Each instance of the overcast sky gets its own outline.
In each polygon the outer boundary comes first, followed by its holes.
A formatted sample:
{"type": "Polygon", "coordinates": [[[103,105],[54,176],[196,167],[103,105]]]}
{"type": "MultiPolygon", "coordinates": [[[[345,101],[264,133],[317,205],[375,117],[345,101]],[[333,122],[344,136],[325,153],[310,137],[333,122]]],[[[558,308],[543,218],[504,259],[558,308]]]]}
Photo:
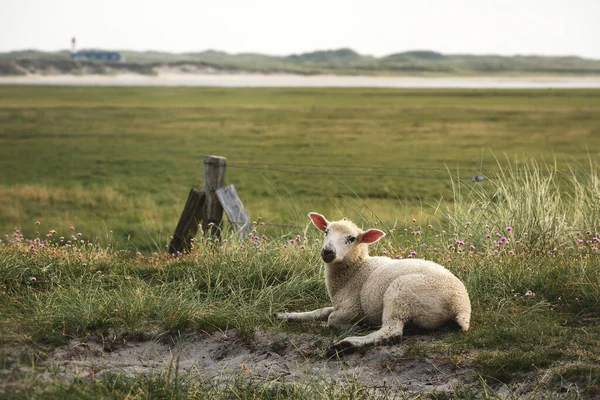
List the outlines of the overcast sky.
{"type": "Polygon", "coordinates": [[[379,56],[407,50],[426,49],[445,53],[573,55],[600,59],[600,0],[373,0],[363,1],[341,0],[216,0],[206,1],[162,0],[0,0],[0,52],[27,49],[56,50],[69,48],[71,36],[76,36],[79,48],[147,50],[182,52],[215,49],[234,53],[253,52],[281,55],[324,49],[348,47],[361,53],[379,56]]]}

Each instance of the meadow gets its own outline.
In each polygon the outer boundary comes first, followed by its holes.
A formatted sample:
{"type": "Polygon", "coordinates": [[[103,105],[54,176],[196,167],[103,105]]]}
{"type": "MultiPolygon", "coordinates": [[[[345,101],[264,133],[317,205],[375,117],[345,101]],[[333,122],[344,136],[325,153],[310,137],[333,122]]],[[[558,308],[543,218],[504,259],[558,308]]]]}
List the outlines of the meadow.
{"type": "MultiPolygon", "coordinates": [[[[566,172],[568,163],[584,169],[600,150],[600,91],[588,90],[496,90],[283,89],[30,87],[3,86],[0,91],[0,232],[7,233],[17,228],[30,235],[37,231],[34,221],[41,221],[44,228],[64,231],[73,226],[89,239],[99,238],[131,250],[149,252],[162,248],[172,234],[190,187],[202,183],[202,162],[204,155],[212,154],[228,157],[227,183],[233,183],[252,218],[274,225],[305,226],[307,211],[317,211],[337,217],[350,217],[358,222],[378,219],[390,226],[415,219],[423,222],[436,217],[434,211],[452,201],[452,178],[470,183],[472,175],[493,176],[497,166],[531,159],[542,160],[566,172]]],[[[273,226],[271,234],[291,233],[273,226]]]]}
{"type": "MultiPolygon", "coordinates": [[[[600,90],[548,91],[333,89],[254,89],[23,87],[0,87],[0,226],[6,234],[0,244],[1,323],[0,394],[8,398],[365,398],[384,396],[402,398],[468,398],[521,397],[594,398],[600,391],[600,272],[597,255],[600,242],[600,174],[595,160],[600,149],[600,90]],[[406,378],[406,366],[433,366],[443,379],[462,377],[455,386],[414,387],[406,380],[384,389],[349,369],[346,380],[318,380],[311,384],[268,371],[238,368],[221,380],[207,379],[200,371],[179,365],[176,357],[169,368],[138,374],[69,363],[78,372],[69,376],[57,351],[82,349],[100,342],[104,353],[117,353],[133,343],[185,343],[187,334],[211,335],[236,331],[236,346],[263,355],[280,352],[304,365],[322,362],[329,343],[350,332],[325,329],[316,323],[297,326],[270,319],[271,312],[317,308],[328,303],[318,256],[320,237],[304,214],[317,210],[333,220],[346,215],[365,227],[379,226],[389,234],[370,252],[395,257],[422,257],[442,263],[464,281],[474,306],[472,328],[467,335],[451,330],[408,334],[401,344],[327,361],[340,367],[361,363],[382,375],[406,378]],[[240,241],[226,228],[221,242],[199,239],[192,254],[174,258],[163,251],[192,185],[201,183],[203,155],[214,154],[228,157],[227,183],[233,183],[258,228],[249,239],[240,241]],[[274,332],[291,338],[308,331],[300,347],[275,339],[263,353],[260,346],[274,332]],[[482,182],[471,182],[473,174],[490,178],[482,182]]],[[[411,376],[413,381],[430,379],[425,376],[411,376]]]]}

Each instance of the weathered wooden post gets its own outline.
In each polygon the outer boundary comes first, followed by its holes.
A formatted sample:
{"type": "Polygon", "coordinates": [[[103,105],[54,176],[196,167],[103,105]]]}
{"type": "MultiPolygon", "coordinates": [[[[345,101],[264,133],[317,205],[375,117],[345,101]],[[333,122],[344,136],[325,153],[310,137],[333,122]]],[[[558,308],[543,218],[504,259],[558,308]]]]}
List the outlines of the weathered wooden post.
{"type": "Polygon", "coordinates": [[[184,208],[172,239],[169,245],[169,253],[174,254],[178,252],[184,253],[182,252],[190,251],[192,239],[197,235],[198,227],[202,219],[202,215],[204,211],[205,197],[205,193],[196,188],[192,188],[190,192],[184,208]]]}
{"type": "Polygon", "coordinates": [[[224,186],[226,165],[226,158],[218,156],[205,156],[204,161],[204,192],[205,196],[204,207],[204,211],[202,219],[202,228],[205,235],[216,237],[220,236],[220,225],[223,213],[223,208],[216,194],[216,190],[224,186]]]}
{"type": "Polygon", "coordinates": [[[242,240],[252,232],[253,227],[249,217],[242,204],[232,184],[224,188],[226,164],[226,158],[218,156],[204,156],[204,186],[202,191],[197,188],[191,190],[172,239],[168,249],[171,254],[190,251],[192,240],[197,234],[198,227],[201,223],[204,234],[209,237],[218,238],[221,232],[220,226],[224,210],[239,236],[242,240]]]}
{"type": "Polygon", "coordinates": [[[217,189],[216,193],[223,208],[231,224],[234,226],[240,240],[245,239],[252,232],[254,228],[247,213],[242,204],[233,185],[229,185],[219,189],[217,189]]]}

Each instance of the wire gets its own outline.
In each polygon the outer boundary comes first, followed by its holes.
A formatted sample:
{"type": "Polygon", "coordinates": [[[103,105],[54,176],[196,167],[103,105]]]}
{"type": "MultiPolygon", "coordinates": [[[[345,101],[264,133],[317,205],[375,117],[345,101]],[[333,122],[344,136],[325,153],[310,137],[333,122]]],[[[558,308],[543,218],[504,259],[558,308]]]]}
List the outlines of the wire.
{"type": "MultiPolygon", "coordinates": [[[[310,167],[335,168],[344,168],[365,169],[408,170],[424,170],[445,171],[449,171],[450,169],[443,168],[423,167],[400,167],[378,166],[354,165],[345,165],[323,164],[311,164],[289,163],[278,163],[256,162],[236,162],[238,163],[227,164],[227,166],[236,165],[234,166],[255,165],[278,166],[310,167]]],[[[464,171],[479,172],[479,170],[472,169],[468,169],[464,171]]]]}
{"type": "MultiPolygon", "coordinates": [[[[318,171],[294,170],[274,168],[270,168],[271,166],[280,167],[291,167],[333,169],[343,168],[348,169],[358,169],[377,170],[383,169],[387,171],[436,171],[443,172],[448,176],[453,177],[452,173],[457,172],[463,172],[467,175],[476,174],[470,178],[459,178],[462,179],[470,179],[475,182],[492,179],[498,179],[513,176],[510,172],[500,175],[496,173],[492,174],[486,174],[484,170],[472,169],[458,169],[426,167],[401,167],[353,165],[317,164],[253,162],[237,162],[227,164],[228,167],[241,169],[258,170],[287,173],[310,175],[357,176],[386,177],[397,177],[419,179],[439,179],[442,177],[428,176],[421,176],[386,173],[340,173],[328,171],[318,171]],[[485,179],[472,179],[476,177],[485,179]]],[[[553,174],[565,176],[588,176],[590,173],[584,172],[548,170],[538,172],[544,175],[549,175],[553,174]]]]}
{"type": "MultiPolygon", "coordinates": [[[[262,222],[258,225],[263,226],[268,226],[286,228],[302,229],[305,227],[293,225],[279,224],[277,224],[262,222]]],[[[246,223],[239,221],[231,221],[227,220],[230,224],[240,226],[238,225],[243,225],[246,223]]]]}
{"type": "MultiPolygon", "coordinates": [[[[429,176],[425,175],[421,176],[413,175],[396,174],[378,173],[342,173],[328,172],[306,171],[289,170],[274,168],[266,168],[242,166],[233,164],[227,167],[251,170],[258,170],[272,172],[291,173],[295,174],[310,175],[333,176],[376,177],[393,177],[417,179],[433,179],[438,180],[443,178],[440,176],[429,176]]],[[[472,176],[467,178],[454,178],[457,179],[465,179],[471,180],[472,176]]]]}

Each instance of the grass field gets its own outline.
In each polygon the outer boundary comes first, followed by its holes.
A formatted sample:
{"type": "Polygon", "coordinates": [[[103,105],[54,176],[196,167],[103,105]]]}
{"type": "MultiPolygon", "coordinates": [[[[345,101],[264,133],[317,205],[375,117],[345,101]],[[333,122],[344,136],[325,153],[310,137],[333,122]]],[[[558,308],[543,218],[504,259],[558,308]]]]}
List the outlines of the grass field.
{"type": "Polygon", "coordinates": [[[33,221],[41,221],[44,228],[62,230],[74,226],[90,238],[117,241],[128,248],[145,251],[154,250],[166,243],[173,230],[190,186],[201,184],[203,155],[214,154],[228,157],[227,182],[234,184],[251,216],[272,224],[304,225],[306,211],[315,210],[338,217],[347,216],[359,221],[373,219],[373,213],[387,223],[432,219],[432,210],[452,199],[451,175],[469,182],[473,174],[494,175],[493,169],[508,160],[541,159],[564,170],[567,162],[587,166],[600,150],[600,91],[586,90],[571,91],[326,89],[117,88],[69,87],[4,87],[0,91],[0,231],[8,232],[17,227],[29,234],[36,231],[33,221]],[[280,163],[313,165],[267,165],[280,163]]]}
{"type": "MultiPolygon", "coordinates": [[[[414,398],[471,398],[520,397],[592,398],[600,393],[600,270],[597,256],[600,240],[600,177],[596,161],[600,148],[600,91],[469,91],[340,89],[68,88],[0,87],[0,227],[6,234],[0,244],[0,398],[367,398],[383,395],[414,398]],[[434,368],[447,379],[460,375],[461,383],[441,391],[412,391],[408,382],[373,393],[373,381],[355,379],[307,384],[270,372],[248,372],[240,366],[228,381],[207,380],[199,371],[177,367],[141,374],[84,372],[84,364],[68,364],[78,372],[73,379],[64,374],[67,357],[56,356],[67,347],[93,357],[82,349],[100,342],[103,354],[118,353],[135,342],[181,343],[191,331],[203,335],[236,330],[235,346],[266,357],[279,352],[309,365],[322,362],[327,345],[350,332],[324,329],[318,324],[295,326],[270,319],[272,311],[313,309],[328,304],[319,258],[319,234],[307,224],[306,211],[320,211],[333,220],[346,215],[365,227],[379,226],[390,234],[371,251],[396,257],[416,256],[441,262],[465,282],[473,305],[472,329],[465,335],[451,330],[409,335],[401,344],[328,362],[340,367],[361,364],[370,371],[406,378],[407,366],[434,368]],[[201,183],[203,155],[216,154],[228,157],[227,183],[233,183],[253,218],[263,217],[254,238],[240,243],[228,232],[225,246],[201,240],[190,256],[172,257],[161,252],[177,221],[190,186],[201,183]],[[263,354],[257,329],[290,337],[309,331],[299,348],[275,339],[263,354]],[[490,180],[473,184],[471,175],[487,175],[490,180]]],[[[410,379],[426,381],[427,374],[410,379]]]]}

